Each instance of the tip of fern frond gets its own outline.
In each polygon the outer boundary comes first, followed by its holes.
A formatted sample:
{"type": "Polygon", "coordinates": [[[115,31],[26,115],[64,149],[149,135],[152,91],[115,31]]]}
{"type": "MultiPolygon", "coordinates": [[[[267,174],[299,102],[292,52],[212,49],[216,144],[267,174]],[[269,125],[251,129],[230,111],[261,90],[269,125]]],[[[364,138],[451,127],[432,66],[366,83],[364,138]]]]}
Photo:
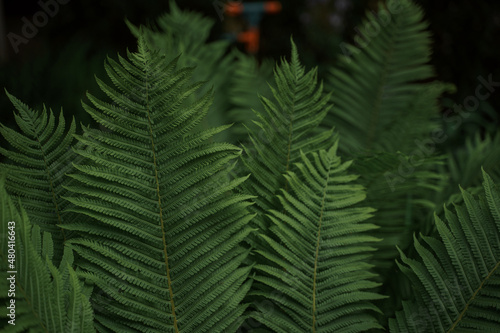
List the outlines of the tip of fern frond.
{"type": "Polygon", "coordinates": [[[485,171],[483,166],[481,166],[481,172],[484,180],[489,182],[493,182],[492,179],[489,174],[485,171]]]}
{"type": "Polygon", "coordinates": [[[298,65],[300,64],[299,60],[299,56],[297,47],[294,41],[292,36],[290,37],[291,43],[291,49],[292,47],[291,54],[291,63],[294,64],[298,65]]]}
{"type": "Polygon", "coordinates": [[[399,246],[400,245],[396,245],[396,248],[400,255],[402,259],[406,258],[406,256],[404,252],[399,246]]]}
{"type": "Polygon", "coordinates": [[[240,177],[244,179],[244,181],[245,181],[251,177],[252,175],[250,172],[248,175],[240,177]]]}
{"type": "Polygon", "coordinates": [[[4,87],[5,92],[12,104],[13,103],[14,105],[14,101],[18,101],[18,99],[7,91],[8,90],[4,87]]]}
{"type": "Polygon", "coordinates": [[[171,12],[180,11],[180,9],[177,5],[176,1],[174,0],[170,0],[169,3],[170,10],[171,12]]]}
{"type": "Polygon", "coordinates": [[[124,21],[127,26],[134,37],[138,38],[140,33],[139,27],[138,27],[134,25],[129,21],[127,17],[125,17],[124,21]]]}
{"type": "Polygon", "coordinates": [[[297,47],[296,49],[296,45],[293,38],[293,34],[291,34],[290,39],[291,44],[292,48],[292,53],[295,49],[296,52],[297,47]]]}

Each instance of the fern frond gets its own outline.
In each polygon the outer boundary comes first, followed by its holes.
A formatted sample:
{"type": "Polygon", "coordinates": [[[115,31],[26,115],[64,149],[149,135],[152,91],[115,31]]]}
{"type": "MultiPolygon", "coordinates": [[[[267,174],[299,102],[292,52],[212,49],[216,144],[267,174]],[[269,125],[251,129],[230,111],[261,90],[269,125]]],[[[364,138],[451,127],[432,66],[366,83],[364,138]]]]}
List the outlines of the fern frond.
{"type": "Polygon", "coordinates": [[[430,34],[426,29],[428,25],[423,19],[423,11],[411,1],[388,0],[387,8],[380,3],[378,17],[369,12],[361,24],[361,36],[357,36],[358,47],[348,45],[348,55],[341,57],[339,65],[331,70],[326,87],[333,92],[331,100],[335,106],[323,122],[329,127],[336,126],[342,138],[341,152],[352,154],[373,150],[379,150],[394,153],[400,151],[408,155],[416,147],[415,140],[427,137],[437,124],[436,120],[439,111],[437,99],[445,90],[451,90],[451,86],[436,82],[420,83],[433,77],[434,71],[428,63],[431,55],[431,43],[430,34]],[[367,28],[374,29],[367,32],[367,28]]]}
{"type": "Polygon", "coordinates": [[[384,283],[379,292],[390,297],[379,304],[384,313],[390,318],[405,295],[402,291],[406,281],[399,279],[394,273],[397,269],[395,260],[400,256],[396,246],[404,250],[408,249],[412,243],[412,233],[419,231],[427,235],[432,229],[432,212],[437,209],[436,199],[441,193],[447,182],[446,175],[436,171],[436,165],[444,164],[442,156],[430,157],[423,159],[418,159],[419,164],[415,164],[417,156],[408,156],[401,153],[395,154],[383,152],[355,158],[352,168],[354,173],[361,175],[358,182],[366,188],[366,199],[362,204],[378,209],[370,221],[380,227],[369,234],[382,240],[375,244],[376,250],[371,261],[380,277],[379,281],[384,283]]]}
{"type": "MultiPolygon", "coordinates": [[[[131,30],[136,37],[142,35],[148,41],[152,48],[158,50],[168,58],[172,59],[182,54],[178,61],[178,65],[182,67],[194,67],[192,75],[192,82],[208,81],[214,88],[213,102],[210,107],[207,116],[203,120],[202,126],[206,129],[233,122],[227,119],[226,111],[230,109],[230,100],[228,92],[231,86],[231,80],[234,70],[233,58],[231,54],[227,54],[230,42],[223,40],[209,42],[210,32],[215,22],[212,18],[204,16],[200,13],[180,9],[174,1],[170,1],[170,12],[158,17],[156,27],[143,27],[138,28],[127,22],[131,30]]],[[[216,137],[218,141],[225,141],[229,139],[230,130],[219,133],[216,137]]],[[[207,89],[200,89],[193,94],[192,101],[201,98],[205,93],[207,89]]]]}
{"type": "Polygon", "coordinates": [[[76,155],[70,148],[73,143],[76,126],[73,119],[67,131],[65,120],[61,111],[58,120],[51,110],[35,111],[7,92],[7,95],[18,112],[14,116],[21,133],[0,124],[0,133],[12,147],[12,151],[0,147],[0,153],[6,157],[10,163],[0,164],[6,173],[6,188],[9,193],[20,197],[27,212],[31,222],[39,226],[43,232],[50,232],[54,240],[55,246],[55,261],[59,260],[62,256],[64,241],[68,238],[61,226],[74,218],[74,215],[65,211],[69,203],[62,198],[67,192],[64,187],[69,181],[65,174],[74,170],[71,163],[76,163],[76,155]]]}
{"type": "Polygon", "coordinates": [[[212,99],[210,92],[191,104],[192,96],[202,87],[201,83],[190,84],[193,68],[178,68],[177,59],[171,60],[153,50],[141,36],[137,53],[128,53],[127,58],[119,57],[119,62],[109,59],[105,67],[114,86],[98,81],[99,85],[114,104],[99,100],[89,94],[90,105],[84,104],[86,111],[107,130],[85,129],[84,135],[76,137],[88,148],[76,150],[86,161],[77,167],[80,172],[72,175],[79,184],[68,188],[75,194],[67,199],[76,205],[74,211],[94,218],[91,224],[75,222],[66,228],[78,231],[84,236],[69,242],[82,259],[78,264],[82,271],[81,276],[97,285],[100,290],[92,298],[96,314],[96,326],[100,332],[140,331],[145,332],[220,332],[242,323],[245,306],[240,302],[251,284],[246,280],[250,268],[241,266],[249,251],[238,245],[251,232],[247,222],[252,218],[247,209],[249,196],[232,193],[246,178],[229,179],[231,165],[241,152],[237,147],[223,143],[207,143],[209,139],[228,126],[202,131],[194,131],[206,115],[212,99]]]}
{"type": "MultiPolygon", "coordinates": [[[[500,171],[498,167],[500,160],[500,151],[496,148],[500,146],[500,133],[493,136],[486,134],[483,138],[478,134],[473,137],[466,138],[465,145],[454,150],[448,154],[445,165],[441,166],[439,171],[444,175],[449,175],[449,179],[446,183],[443,190],[439,196],[438,202],[449,204],[459,204],[463,202],[462,193],[458,190],[459,186],[466,188],[472,194],[476,195],[483,192],[481,168],[496,182],[500,181],[500,171]]],[[[443,206],[435,208],[436,213],[441,214],[443,206]]],[[[431,230],[435,231],[435,225],[433,222],[431,230]]]]}
{"type": "Polygon", "coordinates": [[[374,256],[374,264],[383,275],[394,266],[394,260],[399,256],[396,245],[405,250],[412,242],[411,234],[424,227],[427,220],[431,215],[436,206],[434,198],[441,191],[446,178],[441,174],[435,171],[436,164],[443,163],[443,158],[435,157],[422,160],[420,165],[413,165],[413,157],[402,154],[378,153],[371,156],[358,157],[353,164],[353,172],[363,175],[358,181],[366,188],[367,198],[364,203],[371,207],[376,207],[377,212],[370,221],[380,227],[372,233],[376,238],[381,238],[380,242],[376,244],[377,250],[374,256]]]}
{"type": "Polygon", "coordinates": [[[420,258],[409,258],[401,252],[401,262],[397,264],[409,279],[413,287],[413,300],[403,302],[403,310],[397,313],[396,318],[390,321],[390,327],[392,332],[496,332],[500,331],[500,212],[500,191],[487,173],[483,171],[484,182],[483,187],[484,193],[476,197],[461,188],[464,203],[454,206],[453,211],[445,208],[444,221],[436,215],[435,222],[440,238],[424,237],[420,240],[415,239],[415,249],[420,258]]]}
{"type": "Polygon", "coordinates": [[[500,132],[492,137],[487,133],[483,139],[478,133],[475,137],[466,139],[465,146],[456,150],[449,156],[447,165],[451,180],[450,187],[454,186],[453,191],[460,185],[465,188],[473,186],[479,186],[481,182],[481,167],[496,181],[500,179],[500,170],[497,168],[500,163],[500,150],[497,148],[500,147],[500,132]]]}
{"type": "Polygon", "coordinates": [[[262,214],[269,209],[275,209],[278,203],[275,197],[279,189],[287,187],[287,180],[282,176],[293,169],[293,164],[299,160],[301,150],[306,153],[322,149],[329,149],[333,144],[333,130],[319,132],[317,128],[330,108],[327,106],[328,96],[323,95],[323,85],[317,82],[317,69],[306,72],[299,60],[296,45],[292,42],[292,56],[290,62],[283,60],[280,66],[276,67],[274,75],[277,87],[271,87],[274,100],[261,97],[261,101],[264,107],[264,111],[255,113],[258,119],[249,130],[251,144],[245,147],[246,155],[242,158],[246,168],[253,176],[244,185],[247,192],[259,196],[255,199],[259,210],[262,214]]]}
{"type": "Polygon", "coordinates": [[[4,179],[0,179],[1,242],[1,248],[0,252],[2,272],[7,272],[7,277],[15,279],[13,280],[2,278],[0,282],[2,293],[2,326],[1,331],[6,333],[25,332],[45,332],[66,333],[95,332],[93,324],[93,312],[88,298],[83,293],[82,286],[72,267],[73,255],[70,249],[66,248],[58,269],[52,262],[54,247],[51,234],[47,232],[43,233],[43,238],[39,226],[32,226],[26,212],[22,207],[18,211],[5,189],[4,179]],[[13,290],[15,296],[11,297],[7,292],[13,290]],[[11,306],[13,300],[14,311],[6,307],[11,306]],[[7,251],[14,248],[15,252],[7,251]],[[14,257],[8,255],[14,253],[14,257]]]}
{"type": "MultiPolygon", "coordinates": [[[[411,235],[415,230],[428,231],[431,217],[446,184],[446,178],[438,169],[444,158],[437,156],[437,145],[443,137],[433,132],[438,126],[439,105],[438,98],[443,91],[451,89],[450,85],[431,81],[435,71],[429,64],[431,52],[431,40],[421,8],[412,1],[389,1],[385,4],[380,4],[378,13],[367,13],[356,40],[358,47],[349,46],[347,56],[341,58],[338,66],[332,70],[327,81],[327,87],[333,91],[331,102],[335,105],[325,119],[324,124],[337,127],[342,139],[341,151],[355,159],[354,172],[361,175],[359,182],[367,188],[367,199],[366,204],[378,210],[372,222],[381,227],[372,234],[383,239],[373,259],[379,273],[386,282],[393,278],[394,260],[398,255],[395,245],[405,249],[411,244],[411,235]]],[[[384,286],[392,286],[396,284],[393,280],[384,286]]]]}
{"type": "Polygon", "coordinates": [[[379,310],[371,302],[383,297],[370,290],[379,285],[372,280],[376,275],[370,272],[371,265],[366,262],[374,248],[370,245],[377,240],[366,233],[376,228],[373,224],[364,222],[374,210],[366,207],[351,207],[365,199],[363,187],[351,183],[357,176],[346,174],[351,162],[342,163],[336,154],[337,144],[328,151],[322,150],[308,158],[302,153],[302,163],[296,164],[300,174],[290,172],[286,175],[290,188],[289,192],[282,190],[279,198],[284,211],[272,210],[268,216],[272,222],[269,233],[260,235],[270,247],[255,251],[272,264],[255,264],[256,274],[253,294],[262,297],[273,304],[264,306],[265,301],[260,300],[255,304],[259,311],[253,317],[276,332],[359,332],[380,327],[370,312],[379,310]]]}
{"type": "Polygon", "coordinates": [[[235,124],[230,129],[232,135],[233,141],[241,143],[248,144],[248,133],[243,124],[256,120],[256,114],[262,114],[265,112],[263,104],[260,101],[259,96],[269,99],[272,93],[268,84],[271,80],[273,76],[273,63],[268,60],[264,60],[259,64],[256,58],[236,50],[234,52],[235,62],[233,66],[232,74],[230,78],[230,85],[227,94],[230,100],[231,108],[227,114],[228,119],[235,124]]]}

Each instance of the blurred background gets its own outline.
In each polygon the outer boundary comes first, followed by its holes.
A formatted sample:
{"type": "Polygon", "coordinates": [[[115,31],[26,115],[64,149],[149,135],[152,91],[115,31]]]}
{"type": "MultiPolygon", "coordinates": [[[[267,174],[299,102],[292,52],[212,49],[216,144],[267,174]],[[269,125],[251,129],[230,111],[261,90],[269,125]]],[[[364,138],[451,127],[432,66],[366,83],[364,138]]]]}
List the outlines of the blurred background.
{"type": "MultiPolygon", "coordinates": [[[[103,66],[106,56],[115,57],[117,52],[124,54],[127,48],[134,51],[136,41],[124,22],[125,17],[135,25],[154,23],[156,18],[169,10],[169,1],[107,0],[72,1],[68,0],[0,0],[0,85],[33,108],[40,108],[43,103],[54,110],[64,109],[66,115],[74,114],[84,124],[90,121],[80,105],[86,91],[98,92],[94,76],[105,77],[103,66]],[[52,13],[46,21],[39,13],[45,4],[57,2],[59,8],[51,7],[52,13]],[[26,21],[32,22],[36,19],[41,27],[31,31],[26,26],[26,21]],[[23,28],[26,35],[33,37],[23,38],[23,28]]],[[[491,74],[494,81],[500,82],[500,1],[430,0],[417,0],[424,10],[435,40],[433,62],[438,80],[456,84],[457,93],[442,97],[442,104],[447,107],[462,103],[465,97],[474,94],[479,75],[486,77],[491,74]]],[[[335,65],[342,41],[352,43],[356,28],[367,10],[377,10],[378,0],[283,0],[281,13],[263,16],[260,27],[261,33],[260,47],[256,57],[260,60],[268,58],[276,60],[283,56],[288,56],[290,51],[289,38],[291,34],[298,46],[302,62],[309,68],[318,66],[322,75],[330,65],[335,65]]],[[[500,88],[490,98],[481,104],[479,110],[450,135],[453,139],[446,143],[451,145],[463,143],[464,138],[474,133],[494,132],[500,126],[500,88]]],[[[220,6],[230,0],[185,0],[176,2],[180,8],[200,12],[216,21],[210,36],[211,41],[223,38],[224,34],[245,26],[245,22],[240,19],[221,16],[220,6]]],[[[3,92],[0,95],[0,123],[11,126],[13,108],[3,92]]],[[[245,50],[243,45],[235,43],[236,47],[245,50]]]]}

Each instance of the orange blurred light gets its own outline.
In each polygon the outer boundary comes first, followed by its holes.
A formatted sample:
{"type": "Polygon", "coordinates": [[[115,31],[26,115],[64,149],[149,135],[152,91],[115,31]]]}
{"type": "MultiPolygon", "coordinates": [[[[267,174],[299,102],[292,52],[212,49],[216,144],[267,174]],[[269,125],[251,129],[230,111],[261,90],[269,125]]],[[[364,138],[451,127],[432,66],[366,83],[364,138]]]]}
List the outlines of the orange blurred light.
{"type": "Polygon", "coordinates": [[[242,3],[230,2],[225,6],[225,11],[228,15],[232,16],[236,16],[241,15],[244,9],[242,3]]]}
{"type": "Polygon", "coordinates": [[[281,3],[278,1],[269,1],[264,4],[264,8],[266,13],[273,13],[271,14],[277,13],[281,11],[282,7],[281,3]]]}

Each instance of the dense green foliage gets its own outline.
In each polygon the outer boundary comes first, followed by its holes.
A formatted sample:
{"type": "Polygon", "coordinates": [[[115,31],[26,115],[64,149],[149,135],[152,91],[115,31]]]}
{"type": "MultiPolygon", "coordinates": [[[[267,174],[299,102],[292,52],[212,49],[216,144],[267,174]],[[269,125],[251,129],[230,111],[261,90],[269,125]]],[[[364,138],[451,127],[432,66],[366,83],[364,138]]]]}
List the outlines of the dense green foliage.
{"type": "MultiPolygon", "coordinates": [[[[5,332],[352,332],[389,330],[393,332],[500,331],[500,206],[498,141],[500,136],[477,138],[447,157],[435,145],[446,140],[439,130],[439,96],[452,85],[432,81],[431,42],[421,8],[409,1],[391,0],[380,5],[378,16],[368,13],[366,22],[379,22],[378,34],[362,31],[365,43],[351,46],[322,84],[317,69],[306,69],[292,40],[290,60],[282,59],[271,76],[270,65],[228,48],[228,43],[206,43],[211,22],[200,15],[181,11],[173,2],[171,12],[158,20],[159,28],[129,26],[138,39],[137,51],[105,61],[107,79],[97,78],[100,93],[88,93],[82,107],[99,126],[67,126],[62,112],[57,121],[52,110],[33,110],[10,94],[18,129],[0,126],[0,133],[7,143],[0,150],[6,161],[0,172],[1,268],[4,273],[12,263],[8,241],[16,222],[16,325],[2,324],[5,332]]],[[[8,290],[8,280],[1,279],[2,290],[8,290]]],[[[2,304],[11,300],[1,294],[2,304]]],[[[2,317],[10,320],[3,306],[2,317]]]]}
{"type": "MultiPolygon", "coordinates": [[[[7,235],[15,238],[17,276],[13,274],[8,275],[10,279],[2,279],[0,285],[5,292],[12,289],[11,284],[15,283],[17,287],[15,298],[9,297],[5,294],[1,294],[2,302],[11,306],[14,298],[15,317],[8,317],[7,320],[14,320],[15,325],[4,323],[6,327],[1,332],[95,332],[93,320],[93,311],[83,284],[79,279],[73,268],[74,260],[73,253],[69,248],[65,248],[59,267],[54,266],[52,259],[55,251],[51,232],[41,232],[40,227],[31,225],[28,215],[24,209],[17,210],[5,189],[5,179],[0,179],[0,216],[3,221],[1,226],[2,238],[0,242],[2,249],[13,248],[7,245],[12,244],[7,235]],[[17,277],[12,281],[13,275],[17,277]]],[[[0,264],[2,272],[13,271],[6,251],[2,251],[2,260],[0,264]]],[[[2,309],[2,318],[11,312],[5,305],[2,309]]]]}
{"type": "Polygon", "coordinates": [[[402,263],[397,264],[411,281],[415,300],[403,302],[403,311],[397,313],[395,320],[391,320],[390,327],[392,332],[453,331],[467,331],[490,332],[498,331],[500,320],[498,313],[500,306],[500,249],[499,245],[500,233],[500,199],[499,192],[489,175],[483,172],[484,183],[481,195],[476,197],[462,189],[463,204],[455,206],[453,210],[445,209],[445,222],[435,215],[435,220],[439,235],[439,239],[423,236],[421,241],[415,238],[415,248],[420,259],[411,259],[401,252],[402,263]]]}

